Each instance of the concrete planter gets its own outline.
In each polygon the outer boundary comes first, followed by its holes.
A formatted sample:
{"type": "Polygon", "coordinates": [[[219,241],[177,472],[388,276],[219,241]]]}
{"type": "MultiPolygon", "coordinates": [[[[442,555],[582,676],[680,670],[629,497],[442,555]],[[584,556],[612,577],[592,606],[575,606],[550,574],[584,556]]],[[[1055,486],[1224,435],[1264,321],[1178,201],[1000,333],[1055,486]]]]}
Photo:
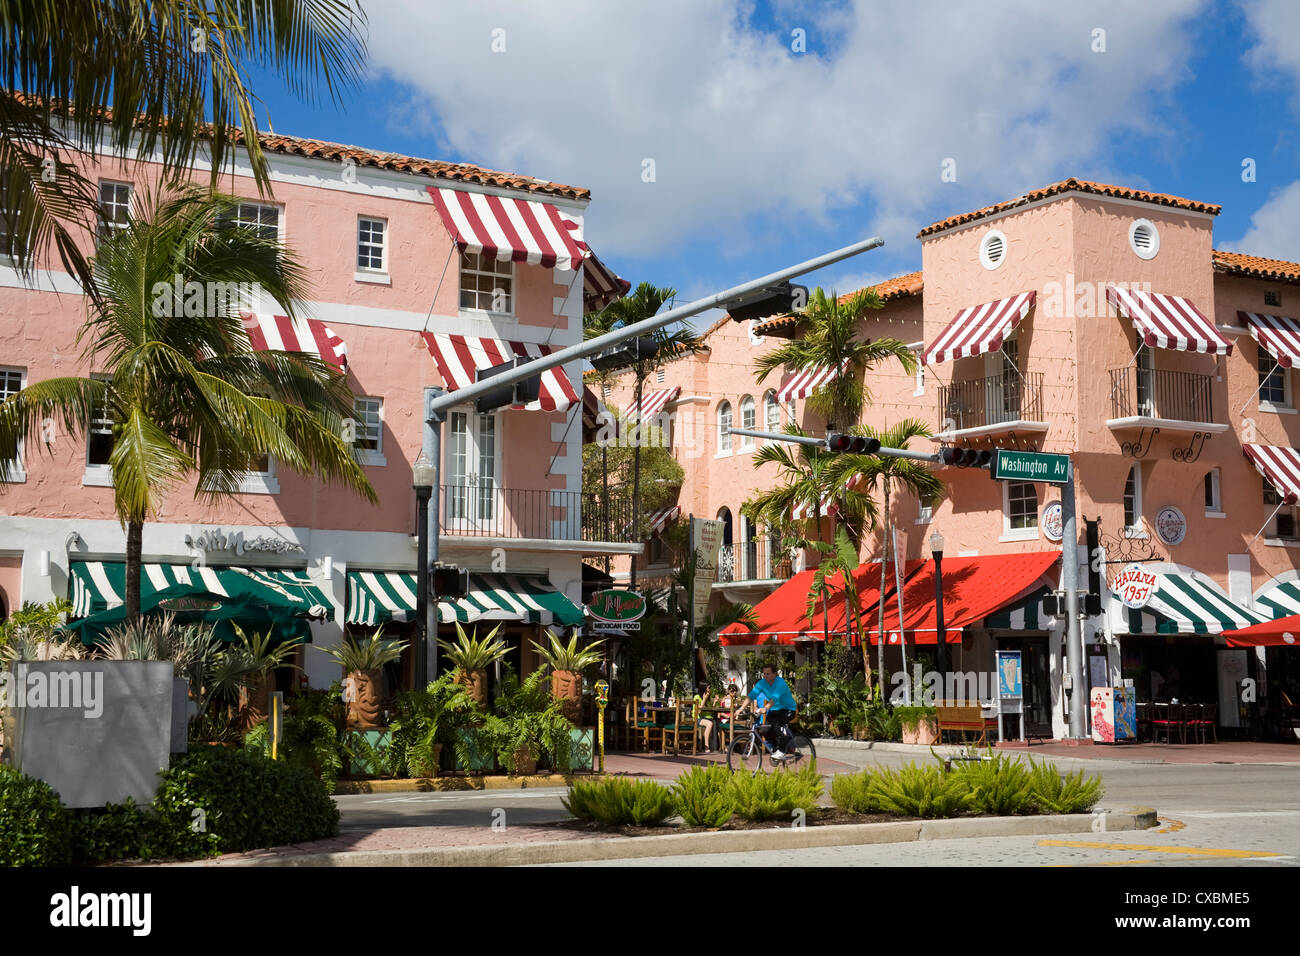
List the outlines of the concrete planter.
{"type": "Polygon", "coordinates": [[[135,661],[47,661],[18,663],[7,676],[7,695],[14,731],[11,742],[14,766],[24,773],[43,780],[57,791],[64,805],[73,808],[99,807],[133,798],[137,804],[150,804],[158,788],[158,774],[168,766],[173,736],[173,704],[176,687],[172,665],[167,662],[135,661]]]}
{"type": "Polygon", "coordinates": [[[928,746],[937,744],[939,740],[937,717],[926,717],[913,724],[903,723],[902,728],[902,742],[906,744],[914,744],[928,746]]]}

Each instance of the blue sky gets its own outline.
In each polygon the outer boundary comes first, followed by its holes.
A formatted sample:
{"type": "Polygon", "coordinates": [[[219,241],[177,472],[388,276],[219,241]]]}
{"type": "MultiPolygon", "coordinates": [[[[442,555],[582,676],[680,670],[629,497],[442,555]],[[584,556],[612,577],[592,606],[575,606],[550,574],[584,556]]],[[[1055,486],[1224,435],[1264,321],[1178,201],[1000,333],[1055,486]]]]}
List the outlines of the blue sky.
{"type": "Polygon", "coordinates": [[[305,106],[283,93],[275,77],[255,75],[254,86],[276,131],[433,158],[469,162],[591,188],[586,237],[621,275],[702,295],[870,235],[884,235],[886,247],[809,277],[841,291],[920,267],[916,231],[927,223],[1072,176],[1150,189],[1223,205],[1214,229],[1216,247],[1300,260],[1300,47],[1300,3],[1290,0],[1098,2],[1081,11],[1030,0],[948,3],[674,0],[653,4],[608,0],[457,3],[366,0],[372,76],[344,105],[305,106]],[[1245,159],[1255,160],[1255,182],[1242,180],[1245,159]],[[956,182],[942,181],[945,160],[956,170],[956,182]],[[654,180],[645,182],[646,159],[654,161],[654,180]]]}

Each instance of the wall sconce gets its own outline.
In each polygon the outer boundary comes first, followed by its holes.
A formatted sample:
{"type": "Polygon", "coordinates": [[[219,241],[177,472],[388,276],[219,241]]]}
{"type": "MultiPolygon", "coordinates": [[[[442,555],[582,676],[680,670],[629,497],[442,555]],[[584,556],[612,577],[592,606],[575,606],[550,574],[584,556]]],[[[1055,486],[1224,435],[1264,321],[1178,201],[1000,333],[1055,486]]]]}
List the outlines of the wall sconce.
{"type": "Polygon", "coordinates": [[[44,577],[51,577],[51,553],[47,550],[42,550],[39,555],[40,576],[44,577]]]}

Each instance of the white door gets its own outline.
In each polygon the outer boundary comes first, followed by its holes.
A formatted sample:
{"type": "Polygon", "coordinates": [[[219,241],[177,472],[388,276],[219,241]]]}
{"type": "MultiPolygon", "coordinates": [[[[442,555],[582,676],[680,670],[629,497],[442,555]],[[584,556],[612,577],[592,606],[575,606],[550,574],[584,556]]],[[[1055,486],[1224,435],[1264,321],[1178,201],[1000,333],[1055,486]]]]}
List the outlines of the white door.
{"type": "Polygon", "coordinates": [[[499,481],[500,465],[499,418],[494,414],[479,414],[471,410],[454,410],[449,414],[444,469],[446,480],[444,513],[448,530],[489,531],[500,520],[501,498],[499,481]]]}

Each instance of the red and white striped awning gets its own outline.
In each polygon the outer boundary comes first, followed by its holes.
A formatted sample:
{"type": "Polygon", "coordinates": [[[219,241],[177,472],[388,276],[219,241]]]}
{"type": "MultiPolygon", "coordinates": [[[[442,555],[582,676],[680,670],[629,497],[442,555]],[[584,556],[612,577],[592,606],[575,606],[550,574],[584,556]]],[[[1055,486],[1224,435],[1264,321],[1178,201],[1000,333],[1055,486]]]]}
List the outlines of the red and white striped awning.
{"type": "Polygon", "coordinates": [[[240,315],[254,349],[261,351],[281,351],[302,352],[316,355],[325,361],[343,370],[347,369],[347,346],[341,338],[319,320],[299,318],[291,319],[287,316],[247,312],[240,315]]]}
{"type": "Polygon", "coordinates": [[[555,205],[532,200],[515,199],[457,189],[429,186],[428,190],[444,224],[457,245],[467,252],[484,254],[500,261],[522,262],[565,270],[574,269],[588,254],[577,222],[564,219],[555,205]]]}
{"type": "MultiPolygon", "coordinates": [[[[514,358],[535,358],[552,353],[556,348],[545,345],[439,333],[425,332],[423,337],[448,390],[455,391],[474,383],[476,370],[489,368],[514,358]]],[[[539,401],[524,406],[529,410],[562,411],[579,399],[577,393],[562,367],[557,366],[541,373],[539,401]]]]}
{"type": "Polygon", "coordinates": [[[649,522],[651,533],[656,536],[661,533],[665,526],[679,517],[681,513],[681,508],[678,504],[670,507],[659,510],[651,514],[649,522]]]}
{"type": "Polygon", "coordinates": [[[1288,317],[1239,311],[1238,316],[1248,329],[1253,338],[1284,368],[1293,367],[1300,359],[1300,322],[1288,317]]]}
{"type": "MultiPolygon", "coordinates": [[[[839,490],[821,497],[819,511],[821,517],[834,517],[839,511],[839,490]]],[[[797,504],[792,508],[791,515],[792,519],[797,520],[811,519],[814,515],[813,509],[810,503],[802,502],[797,504]]],[[[845,490],[852,490],[864,484],[866,480],[862,474],[854,474],[845,485],[845,490]]]]}
{"type": "Polygon", "coordinates": [[[836,370],[829,366],[815,366],[792,374],[790,378],[782,385],[778,393],[778,400],[782,403],[786,403],[793,399],[801,399],[807,397],[816,389],[836,378],[836,370]]]}
{"type": "Polygon", "coordinates": [[[588,312],[603,308],[626,294],[631,289],[631,282],[620,277],[606,266],[584,243],[580,243],[588,252],[584,270],[584,309],[588,312]]]}
{"type": "Polygon", "coordinates": [[[1131,320],[1147,346],[1174,350],[1226,355],[1232,353],[1232,344],[1221,334],[1210,320],[1188,299],[1171,295],[1106,286],[1107,299],[1124,316],[1131,320]]]}
{"type": "MultiPolygon", "coordinates": [[[[670,403],[681,394],[681,386],[674,386],[673,388],[654,391],[642,398],[646,416],[651,418],[657,415],[670,403]]],[[[637,403],[633,402],[629,407],[625,416],[628,421],[637,419],[639,410],[637,403]]]]}
{"type": "Polygon", "coordinates": [[[1006,336],[1021,323],[1035,303],[1036,291],[1027,291],[1014,296],[993,301],[959,311],[937,338],[923,354],[923,364],[928,366],[961,358],[975,356],[1000,349],[1006,336]]]}
{"type": "Polygon", "coordinates": [[[1300,451],[1295,448],[1257,444],[1244,444],[1243,449],[1245,456],[1252,461],[1258,471],[1271,483],[1287,504],[1295,504],[1300,502],[1300,451]]]}

